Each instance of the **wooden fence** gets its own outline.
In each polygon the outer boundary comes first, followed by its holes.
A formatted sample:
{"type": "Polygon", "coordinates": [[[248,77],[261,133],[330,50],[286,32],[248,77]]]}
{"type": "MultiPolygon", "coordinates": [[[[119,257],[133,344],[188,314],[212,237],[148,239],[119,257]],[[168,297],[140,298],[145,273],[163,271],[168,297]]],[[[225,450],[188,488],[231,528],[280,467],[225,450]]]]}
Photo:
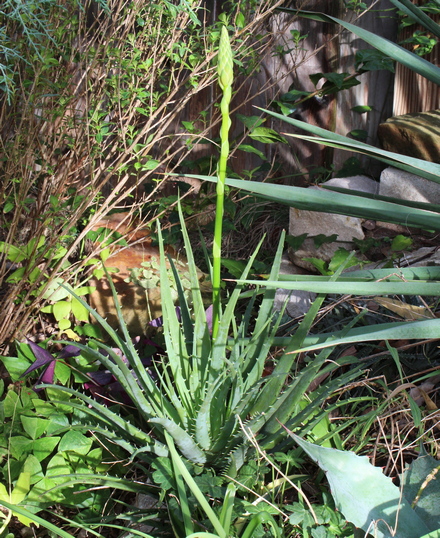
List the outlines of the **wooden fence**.
{"type": "MultiPolygon", "coordinates": [[[[232,109],[246,116],[258,115],[259,111],[255,107],[269,108],[274,100],[293,87],[298,90],[311,91],[316,89],[310,78],[311,74],[335,72],[354,73],[356,52],[370,46],[349,32],[341,30],[340,25],[321,23],[298,17],[293,20],[290,15],[280,13],[272,17],[267,31],[273,41],[270,51],[263,58],[262,69],[236,92],[232,104],[232,109]],[[296,47],[291,40],[291,31],[297,31],[304,37],[296,47]]],[[[394,75],[388,71],[370,71],[359,77],[361,84],[332,96],[310,100],[297,112],[296,118],[346,136],[353,130],[366,130],[368,143],[377,144],[377,126],[393,114],[393,93],[394,75]],[[373,111],[362,115],[351,110],[357,105],[369,105],[373,111]]],[[[285,183],[301,185],[309,182],[309,172],[319,167],[338,170],[352,154],[323,147],[290,137],[288,144],[260,144],[254,141],[246,141],[264,152],[269,162],[278,164],[277,177],[285,183]]],[[[395,41],[397,33],[397,24],[390,0],[380,0],[374,3],[374,8],[359,18],[355,23],[377,34],[395,41]]],[[[322,12],[352,22],[358,16],[345,8],[344,0],[298,0],[289,4],[312,11],[322,12]]],[[[198,96],[196,102],[190,103],[184,112],[185,120],[196,121],[202,110],[210,109],[209,117],[212,121],[216,116],[215,93],[212,89],[206,91],[202,99],[198,96]]],[[[263,163],[257,155],[236,151],[230,161],[231,168],[240,174],[244,170],[254,170],[263,163]]],[[[356,154],[367,173],[377,177],[381,169],[380,165],[356,154]]],[[[284,123],[268,119],[264,125],[282,132],[301,132],[284,123]]],[[[204,143],[195,148],[197,157],[209,156],[214,149],[204,143]]],[[[232,128],[232,138],[238,137],[244,126],[239,122],[234,122],[232,128]]],[[[234,82],[237,87],[242,80],[238,79],[234,82]]],[[[216,10],[221,11],[220,1],[216,10]]]]}

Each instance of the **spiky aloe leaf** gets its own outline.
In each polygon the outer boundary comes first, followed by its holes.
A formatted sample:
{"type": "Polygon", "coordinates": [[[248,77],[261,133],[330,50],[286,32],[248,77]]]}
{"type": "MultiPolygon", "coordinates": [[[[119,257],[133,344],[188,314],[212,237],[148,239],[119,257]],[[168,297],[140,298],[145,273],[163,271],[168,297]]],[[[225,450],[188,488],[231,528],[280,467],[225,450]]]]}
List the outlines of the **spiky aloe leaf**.
{"type": "MultiPolygon", "coordinates": [[[[325,189],[311,189],[249,181],[244,181],[226,177],[225,181],[228,186],[252,193],[261,198],[305,210],[346,215],[356,217],[376,220],[418,227],[433,230],[440,230],[440,224],[437,212],[404,206],[400,204],[367,199],[361,196],[343,194],[325,189]]],[[[399,162],[411,158],[393,154],[396,158],[392,165],[398,168],[410,170],[399,162]]],[[[212,182],[216,182],[213,176],[188,175],[186,176],[212,182]]],[[[434,163],[428,163],[419,159],[412,159],[425,168],[434,168],[434,163]]],[[[440,165],[436,165],[436,169],[429,175],[429,179],[440,176],[440,165]]],[[[414,167],[411,172],[427,178],[428,173],[414,167]]],[[[310,130],[314,127],[299,121],[300,127],[310,130]]],[[[285,121],[297,121],[283,116],[277,115],[285,121]]],[[[273,116],[277,117],[276,113],[268,112],[273,116]]],[[[340,136],[330,132],[329,135],[340,136]]]]}
{"type": "Polygon", "coordinates": [[[425,521],[415,511],[406,497],[405,490],[401,491],[390,478],[385,476],[380,469],[373,466],[366,456],[358,456],[352,452],[323,447],[307,442],[291,432],[288,432],[297,443],[321,468],[326,474],[336,506],[343,514],[346,519],[358,527],[378,538],[419,538],[430,531],[425,521]]]}
{"type": "Polygon", "coordinates": [[[190,435],[174,422],[165,418],[155,418],[150,420],[151,423],[161,425],[171,436],[182,454],[190,461],[197,464],[204,464],[207,460],[206,455],[195,442],[190,435]]]}
{"type": "MultiPolygon", "coordinates": [[[[101,432],[114,442],[127,450],[130,454],[134,452],[135,448],[130,443],[130,441],[145,448],[150,452],[160,456],[168,456],[167,448],[159,441],[154,439],[122,417],[105,406],[100,404],[95,400],[73,389],[59,385],[43,385],[42,388],[49,388],[70,394],[82,401],[87,405],[79,404],[69,399],[68,405],[78,409],[96,420],[91,428],[94,430],[96,425],[103,425],[109,429],[107,434],[102,428],[101,432]],[[120,443],[115,434],[120,434],[121,438],[120,443]]],[[[55,403],[67,403],[64,401],[52,401],[55,403]]]]}

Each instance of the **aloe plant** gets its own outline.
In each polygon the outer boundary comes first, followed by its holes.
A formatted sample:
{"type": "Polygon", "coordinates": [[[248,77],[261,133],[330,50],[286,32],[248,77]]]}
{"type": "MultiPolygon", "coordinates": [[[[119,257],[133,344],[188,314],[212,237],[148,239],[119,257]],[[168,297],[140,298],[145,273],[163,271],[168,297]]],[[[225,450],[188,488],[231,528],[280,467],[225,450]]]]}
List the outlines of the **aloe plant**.
{"type": "MultiPolygon", "coordinates": [[[[319,407],[333,390],[358,376],[360,370],[354,366],[342,375],[311,394],[306,406],[304,395],[317,374],[334,371],[343,364],[350,365],[354,359],[346,358],[333,362],[326,361],[332,349],[325,349],[285,387],[297,355],[295,351],[301,348],[324,298],[319,297],[286,348],[270,376],[262,377],[269,350],[275,341],[280,315],[273,317],[272,310],[275,290],[266,289],[256,319],[254,315],[256,294],[250,301],[240,323],[236,319],[236,306],[245,285],[237,284],[220,316],[218,335],[214,342],[210,335],[210,325],[204,307],[192,251],[181,214],[183,233],[191,279],[191,297],[188,301],[175,271],[180,301],[180,317],[176,311],[169,284],[169,274],[166,268],[164,248],[161,241],[161,280],[165,358],[155,365],[156,380],[146,371],[125,326],[111,279],[109,281],[119,313],[120,333],[116,331],[81,298],[70,291],[96,319],[113,342],[112,346],[95,341],[88,344],[75,343],[77,347],[103,364],[119,382],[137,409],[139,417],[130,419],[99,403],[95,399],[67,387],[51,386],[57,390],[73,394],[88,405],[72,402],[90,416],[90,427],[126,450],[131,458],[151,460],[152,455],[165,456],[169,454],[166,435],[171,436],[180,454],[193,463],[227,470],[233,476],[246,460],[249,444],[240,427],[241,419],[254,434],[261,434],[261,448],[276,448],[285,438],[278,421],[285,421],[291,427],[307,433],[326,415],[319,407]],[[124,360],[114,349],[122,350],[124,360]]],[[[275,257],[271,277],[275,281],[280,265],[283,243],[282,239],[275,257]]],[[[246,280],[256,252],[249,261],[243,275],[246,280]]]]}
{"type": "MultiPolygon", "coordinates": [[[[343,364],[350,364],[351,359],[326,362],[332,348],[324,350],[285,387],[299,350],[325,297],[319,297],[286,348],[270,376],[263,378],[263,371],[270,348],[274,344],[281,316],[272,314],[275,290],[267,288],[255,315],[257,293],[252,297],[240,321],[236,319],[238,301],[246,284],[239,283],[231,293],[224,308],[220,305],[220,257],[225,176],[228,153],[229,103],[231,98],[233,77],[233,61],[227,30],[222,26],[218,65],[219,84],[223,92],[222,104],[221,155],[217,180],[217,201],[214,248],[213,289],[213,322],[211,328],[202,299],[196,267],[181,208],[179,210],[191,284],[190,297],[185,293],[177,271],[173,268],[180,304],[180,316],[176,311],[170,285],[170,277],[166,268],[164,247],[159,226],[161,295],[165,360],[155,365],[156,382],[146,370],[133,344],[122,316],[113,282],[109,279],[119,319],[120,333],[116,331],[81,298],[73,291],[69,291],[97,321],[113,342],[113,346],[91,341],[87,346],[78,342],[77,347],[103,364],[120,384],[138,411],[138,419],[131,420],[106,407],[87,395],[66,387],[55,388],[73,394],[88,405],[78,404],[100,428],[100,433],[128,451],[130,457],[150,460],[151,455],[164,456],[169,454],[169,435],[183,456],[193,463],[225,469],[234,476],[246,460],[249,444],[240,427],[240,419],[254,435],[261,434],[261,448],[276,448],[285,437],[277,421],[285,421],[290,427],[308,431],[313,429],[326,414],[319,407],[333,390],[359,375],[359,370],[356,366],[310,395],[306,405],[305,393],[318,373],[329,373],[343,364]],[[114,349],[121,349],[124,360],[114,349]]],[[[283,234],[274,261],[269,280],[277,281],[284,241],[283,234]]],[[[258,251],[250,258],[241,279],[246,280],[258,251]]]]}

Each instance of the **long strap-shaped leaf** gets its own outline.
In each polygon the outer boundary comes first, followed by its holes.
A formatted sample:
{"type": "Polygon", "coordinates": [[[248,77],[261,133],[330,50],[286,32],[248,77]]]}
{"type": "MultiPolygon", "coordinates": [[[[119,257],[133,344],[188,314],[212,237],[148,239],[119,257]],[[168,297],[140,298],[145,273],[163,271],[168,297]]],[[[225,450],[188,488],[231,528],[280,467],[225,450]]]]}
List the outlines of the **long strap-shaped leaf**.
{"type": "Polygon", "coordinates": [[[417,55],[392,42],[387,39],[347,22],[331,16],[316,12],[300,11],[288,8],[279,8],[280,11],[286,12],[316,21],[328,23],[336,23],[342,26],[385,54],[414,71],[435,83],[440,85],[440,69],[417,55]]]}
{"type": "Polygon", "coordinates": [[[322,128],[263,108],[257,107],[262,111],[284,122],[312,133],[316,137],[310,138],[303,135],[296,135],[289,133],[283,133],[287,136],[296,137],[314,142],[364,154],[375,158],[392,166],[397,167],[435,182],[440,182],[440,164],[384,150],[356,140],[351,139],[347,137],[322,128]]]}
{"type": "Polygon", "coordinates": [[[434,21],[421,9],[409,0],[390,0],[397,8],[405,13],[421,25],[425,27],[428,31],[440,38],[440,26],[434,21]]]}
{"type": "MultiPolygon", "coordinates": [[[[397,282],[356,282],[352,280],[350,284],[350,294],[359,295],[386,295],[395,294],[436,296],[440,295],[440,282],[421,282],[417,281],[407,282],[403,281],[397,282]]],[[[347,293],[347,288],[346,281],[321,281],[313,280],[308,282],[306,278],[304,281],[283,281],[281,285],[279,281],[264,281],[263,285],[260,280],[237,281],[251,285],[262,285],[271,288],[282,288],[286,290],[303,290],[318,293],[322,293],[343,294],[347,293]]]]}
{"type": "MultiPolygon", "coordinates": [[[[69,406],[76,408],[89,415],[95,419],[97,424],[101,424],[109,428],[108,434],[102,427],[100,433],[105,435],[115,443],[123,447],[131,454],[133,451],[133,447],[128,440],[132,440],[142,447],[148,447],[148,451],[160,456],[168,456],[167,448],[159,441],[154,439],[122,417],[99,403],[95,400],[78,391],[59,385],[43,385],[42,388],[50,388],[71,394],[88,405],[85,406],[71,401],[67,402],[69,406]],[[114,432],[120,433],[121,437],[120,442],[114,432]]],[[[65,404],[65,401],[53,402],[65,404]]],[[[91,427],[95,431],[95,426],[91,427]]]]}
{"type": "MultiPolygon", "coordinates": [[[[363,269],[345,273],[338,278],[338,282],[369,282],[373,281],[404,282],[412,281],[419,282],[432,282],[440,280],[440,267],[436,266],[427,266],[425,267],[399,268],[363,269]]],[[[310,280],[314,281],[331,282],[330,276],[314,275],[280,275],[278,280],[281,282],[298,281],[303,281],[310,280]]],[[[278,287],[283,287],[283,283],[278,287]]]]}
{"type": "MultiPolygon", "coordinates": [[[[271,184],[227,178],[226,182],[229,186],[249,192],[268,200],[304,210],[346,215],[356,217],[413,226],[431,230],[440,230],[440,221],[438,213],[415,208],[405,207],[393,203],[367,199],[352,195],[342,194],[324,189],[310,189],[285,185],[271,184]]],[[[186,177],[194,177],[201,180],[215,182],[215,178],[211,176],[190,175],[186,177]]]]}
{"type": "MultiPolygon", "coordinates": [[[[319,349],[326,347],[352,343],[372,341],[391,340],[421,340],[440,339],[440,320],[436,319],[428,319],[430,320],[387,323],[364,327],[359,327],[349,330],[346,335],[341,337],[339,333],[323,333],[319,335],[307,337],[304,341],[304,346],[301,351],[307,351],[319,349]]],[[[280,346],[285,339],[280,339],[280,346]]]]}

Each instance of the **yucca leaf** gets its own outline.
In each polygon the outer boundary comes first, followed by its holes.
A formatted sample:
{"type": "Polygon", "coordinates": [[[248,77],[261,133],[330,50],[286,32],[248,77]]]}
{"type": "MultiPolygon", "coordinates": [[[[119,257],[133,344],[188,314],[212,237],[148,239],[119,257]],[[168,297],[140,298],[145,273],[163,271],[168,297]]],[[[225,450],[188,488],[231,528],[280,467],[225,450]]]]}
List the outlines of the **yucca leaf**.
{"type": "Polygon", "coordinates": [[[186,227],[184,217],[179,203],[179,215],[186,256],[190,275],[191,289],[191,297],[193,313],[193,343],[192,354],[193,360],[197,360],[197,365],[193,367],[189,383],[190,389],[192,393],[200,389],[209,373],[209,367],[212,345],[207,317],[200,287],[199,276],[193,254],[191,244],[186,227]]]}
{"type": "MultiPolygon", "coordinates": [[[[274,335],[273,325],[272,321],[274,317],[273,308],[276,291],[271,289],[269,293],[265,292],[258,311],[258,315],[256,320],[251,339],[246,346],[240,359],[244,363],[241,367],[247,388],[251,386],[258,380],[261,379],[268,351],[272,344],[271,340],[274,335]]],[[[270,278],[274,280],[278,278],[284,246],[285,236],[285,230],[280,235],[278,246],[273,261],[271,269],[270,278]]],[[[281,315],[277,313],[278,324],[281,319],[281,315]]]]}
{"type": "Polygon", "coordinates": [[[434,212],[440,213],[440,205],[426,202],[417,202],[389,196],[384,196],[377,194],[372,194],[355,190],[356,189],[347,189],[340,187],[329,186],[324,184],[319,185],[324,189],[345,194],[351,194],[368,199],[373,199],[387,202],[396,203],[402,206],[411,207],[434,212]]]}
{"type": "MultiPolygon", "coordinates": [[[[252,410],[252,414],[258,415],[267,411],[267,408],[275,402],[287,378],[290,374],[291,369],[296,357],[296,350],[302,347],[304,340],[309,332],[314,321],[324,300],[325,295],[318,295],[298,327],[295,333],[286,347],[283,355],[279,360],[275,368],[261,391],[257,400],[252,410]]],[[[332,276],[331,279],[336,280],[349,262],[353,255],[352,253],[332,276]]]]}
{"type": "MultiPolygon", "coordinates": [[[[357,295],[391,295],[395,294],[410,295],[435,296],[440,295],[440,282],[425,282],[413,281],[407,282],[403,281],[397,282],[359,282],[351,280],[350,285],[349,293],[357,295]]],[[[286,290],[304,290],[319,293],[344,294],[348,291],[346,281],[340,281],[332,282],[327,280],[321,281],[316,280],[308,281],[283,281],[282,284],[278,281],[266,281],[256,280],[249,280],[243,281],[239,280],[238,283],[245,283],[249,285],[262,285],[271,288],[282,288],[286,290]]]]}
{"type": "MultiPolygon", "coordinates": [[[[409,340],[427,340],[440,338],[440,320],[436,319],[428,319],[430,320],[378,324],[373,326],[359,327],[350,330],[344,337],[340,337],[338,333],[321,333],[320,335],[307,337],[304,341],[304,346],[300,351],[309,351],[337,345],[361,342],[408,339],[409,340]]],[[[277,343],[281,344],[286,339],[282,339],[277,343]]]]}
{"type": "MultiPolygon", "coordinates": [[[[237,285],[228,299],[225,309],[221,316],[215,344],[212,349],[212,359],[210,362],[209,367],[212,379],[216,379],[218,370],[221,370],[226,354],[226,347],[228,342],[228,338],[232,320],[235,319],[236,309],[236,305],[242,290],[242,286],[237,285]]],[[[262,244],[263,238],[257,246],[254,253],[251,256],[243,272],[243,278],[246,278],[253,264],[257,254],[262,244]]]]}
{"type": "MultiPolygon", "coordinates": [[[[309,189],[284,185],[270,184],[226,178],[226,185],[249,192],[266,200],[271,200],[292,207],[304,210],[338,214],[393,223],[422,228],[429,230],[440,230],[440,220],[438,214],[434,212],[410,207],[405,207],[400,204],[368,199],[352,195],[342,194],[324,189],[309,189]]],[[[187,177],[196,177],[201,180],[216,181],[210,176],[192,175],[187,177]]]]}
{"type": "MultiPolygon", "coordinates": [[[[338,278],[338,282],[370,282],[374,281],[401,282],[419,282],[423,283],[434,282],[440,280],[440,267],[436,266],[426,266],[422,267],[415,267],[403,268],[399,267],[374,269],[363,269],[352,271],[348,273],[344,273],[338,278]]],[[[279,276],[280,287],[284,287],[284,282],[299,282],[308,280],[320,282],[330,282],[331,277],[319,275],[285,275],[283,274],[279,276]]]]}
{"type": "Polygon", "coordinates": [[[338,24],[359,37],[386,55],[438,85],[440,85],[440,69],[436,66],[404,48],[376,34],[352,24],[334,17],[317,12],[301,11],[289,8],[279,8],[279,10],[301,16],[302,17],[321,22],[332,23],[338,24]]]}
{"type": "Polygon", "coordinates": [[[258,108],[263,112],[293,126],[307,131],[312,133],[315,137],[308,137],[304,135],[295,135],[290,133],[286,133],[287,136],[297,137],[319,143],[327,145],[331,144],[338,148],[361,153],[371,156],[392,166],[397,167],[435,182],[440,182],[440,164],[384,150],[370,145],[344,136],[290,117],[266,109],[258,108]]]}
{"type": "Polygon", "coordinates": [[[405,13],[422,26],[426,28],[429,32],[440,38],[440,28],[439,24],[429,17],[425,12],[412,2],[409,0],[390,0],[397,8],[405,13]]]}
{"type": "MultiPolygon", "coordinates": [[[[298,408],[296,413],[290,412],[290,416],[286,413],[287,418],[285,425],[291,429],[301,432],[302,436],[308,433],[331,411],[324,404],[337,390],[355,380],[359,378],[361,371],[357,358],[349,357],[344,357],[327,368],[323,368],[319,371],[319,375],[328,371],[331,372],[339,368],[354,365],[348,372],[338,375],[327,382],[315,392],[312,400],[303,408],[301,408],[301,398],[298,402],[298,408]]],[[[290,440],[286,440],[285,433],[280,426],[281,420],[278,420],[278,413],[267,422],[267,434],[264,438],[264,446],[269,447],[276,451],[282,451],[291,446],[290,440]]],[[[289,401],[287,398],[283,403],[284,408],[288,410],[289,401]]],[[[262,430],[266,432],[266,425],[262,430]]]]}

